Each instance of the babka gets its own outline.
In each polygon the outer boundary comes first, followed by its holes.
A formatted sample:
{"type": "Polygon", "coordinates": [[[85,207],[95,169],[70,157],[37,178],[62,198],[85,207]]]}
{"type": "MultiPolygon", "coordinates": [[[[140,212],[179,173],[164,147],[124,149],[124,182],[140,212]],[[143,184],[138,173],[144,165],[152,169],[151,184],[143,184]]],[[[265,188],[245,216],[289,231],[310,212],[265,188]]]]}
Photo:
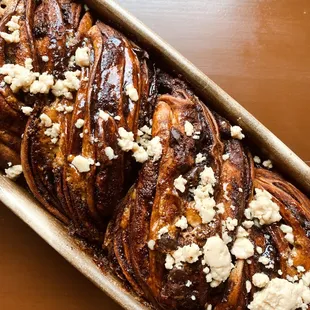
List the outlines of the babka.
{"type": "Polygon", "coordinates": [[[261,160],[247,144],[241,128],[230,123],[208,107],[208,102],[202,102],[182,78],[164,70],[142,49],[118,31],[101,21],[83,4],[67,0],[2,0],[0,30],[0,167],[13,180],[23,173],[29,189],[41,204],[68,227],[70,232],[103,250],[113,271],[139,295],[157,309],[234,309],[271,310],[307,309],[310,302],[310,201],[304,194],[274,171],[270,160],[261,160]]]}

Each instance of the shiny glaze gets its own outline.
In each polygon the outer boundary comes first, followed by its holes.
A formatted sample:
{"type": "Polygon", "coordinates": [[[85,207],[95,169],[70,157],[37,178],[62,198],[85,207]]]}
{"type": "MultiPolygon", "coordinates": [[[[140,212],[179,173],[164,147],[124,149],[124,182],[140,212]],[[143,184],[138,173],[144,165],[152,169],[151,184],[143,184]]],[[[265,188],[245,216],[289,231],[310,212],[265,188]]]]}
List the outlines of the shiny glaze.
{"type": "MultiPolygon", "coordinates": [[[[275,270],[267,269],[258,263],[258,255],[254,255],[249,262],[238,261],[228,280],[216,289],[211,289],[206,283],[201,264],[186,265],[184,269],[167,271],[163,266],[165,254],[193,241],[202,247],[207,238],[221,232],[221,221],[230,217],[238,219],[239,224],[244,218],[243,213],[252,196],[254,187],[263,188],[269,191],[280,206],[283,221],[294,228],[298,237],[298,250],[294,263],[309,267],[306,259],[309,249],[308,231],[309,215],[309,199],[276,174],[254,165],[250,153],[243,143],[232,139],[229,134],[230,124],[207,108],[193,93],[183,81],[156,70],[144,52],[115,30],[100,22],[94,22],[87,12],[81,19],[82,7],[68,1],[43,1],[36,9],[33,22],[28,14],[29,21],[23,30],[29,41],[34,40],[35,51],[28,45],[24,48],[34,60],[34,66],[62,78],[70,57],[84,38],[92,53],[92,66],[81,70],[81,86],[73,100],[56,99],[51,96],[41,97],[32,104],[36,111],[28,121],[22,146],[22,161],[26,179],[31,190],[47,209],[70,227],[70,231],[92,242],[99,243],[103,241],[107,218],[114,212],[114,217],[110,222],[103,245],[109,253],[111,266],[124,281],[128,281],[135,291],[161,309],[204,309],[205,303],[210,303],[217,309],[244,309],[252,299],[255,288],[247,295],[244,283],[256,272],[263,271],[273,277],[277,276],[277,270],[282,269],[283,277],[297,273],[286,262],[290,248],[277,224],[250,230],[250,239],[263,248],[263,255],[273,260],[275,264],[275,270]],[[195,186],[204,164],[213,167],[218,182],[215,189],[216,203],[224,202],[224,214],[216,216],[214,223],[208,225],[200,224],[198,215],[190,207],[192,197],[190,192],[177,193],[172,182],[180,173],[187,177],[191,186],[195,186]],[[132,163],[130,157],[120,151],[117,145],[117,129],[122,126],[136,134],[137,129],[148,123],[153,117],[153,136],[160,136],[164,149],[160,162],[148,161],[142,168],[132,163]],[[61,124],[61,135],[58,145],[51,145],[39,123],[39,113],[47,113],[53,121],[61,124]],[[95,159],[100,165],[83,174],[79,173],[70,162],[73,155],[79,154],[95,159]],[[156,238],[159,228],[171,223],[170,236],[164,236],[158,243],[154,251],[148,250],[147,241],[156,238]],[[202,133],[199,140],[195,141],[184,134],[184,120],[192,122],[202,133]],[[174,220],[185,213],[194,225],[182,233],[173,226],[174,220]],[[124,88],[131,83],[139,90],[140,99],[133,103],[124,93],[124,88]],[[107,160],[103,150],[106,145],[113,146],[119,158],[112,163],[107,160]],[[100,108],[122,118],[117,123],[111,116],[105,124],[97,115],[100,108]],[[58,113],[54,108],[60,103],[75,107],[72,115],[58,113]],[[205,163],[196,165],[193,160],[199,151],[208,158],[205,163]],[[75,121],[80,118],[86,120],[83,130],[75,128],[75,121]],[[41,56],[49,54],[49,61],[39,67],[41,56]],[[76,43],[69,47],[66,40],[73,34],[76,43]],[[224,197],[223,186],[228,182],[227,193],[230,203],[224,197]],[[125,196],[126,190],[132,183],[139,170],[138,179],[125,196]],[[184,282],[189,279],[193,282],[192,288],[185,287],[184,282]],[[221,156],[226,153],[231,153],[229,160],[223,161],[221,156]],[[33,39],[28,27],[36,25],[33,39]],[[93,138],[99,138],[98,146],[93,143],[93,138]],[[156,100],[158,92],[161,96],[156,100]],[[230,208],[232,203],[236,209],[230,208]],[[65,32],[65,37],[59,34],[65,32]]],[[[29,5],[28,1],[24,12],[30,12],[29,5]]],[[[9,56],[13,56],[13,51],[6,51],[9,56]]],[[[235,232],[230,236],[235,239],[235,232]]]]}

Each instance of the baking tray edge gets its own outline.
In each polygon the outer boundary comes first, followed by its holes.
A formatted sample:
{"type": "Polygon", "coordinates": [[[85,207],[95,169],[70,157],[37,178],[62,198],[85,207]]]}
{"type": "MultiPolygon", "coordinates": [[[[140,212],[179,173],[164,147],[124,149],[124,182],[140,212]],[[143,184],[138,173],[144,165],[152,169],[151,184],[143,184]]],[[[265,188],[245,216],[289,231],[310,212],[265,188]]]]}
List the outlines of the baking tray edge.
{"type": "Polygon", "coordinates": [[[71,264],[103,291],[124,308],[130,310],[146,310],[148,308],[139,302],[138,298],[122,287],[118,279],[108,272],[102,271],[96,264],[91,256],[81,249],[78,243],[73,237],[69,235],[68,231],[61,222],[60,222],[43,209],[37,201],[27,192],[22,188],[4,176],[0,174],[0,201],[12,211],[29,226],[53,248],[71,264]]]}

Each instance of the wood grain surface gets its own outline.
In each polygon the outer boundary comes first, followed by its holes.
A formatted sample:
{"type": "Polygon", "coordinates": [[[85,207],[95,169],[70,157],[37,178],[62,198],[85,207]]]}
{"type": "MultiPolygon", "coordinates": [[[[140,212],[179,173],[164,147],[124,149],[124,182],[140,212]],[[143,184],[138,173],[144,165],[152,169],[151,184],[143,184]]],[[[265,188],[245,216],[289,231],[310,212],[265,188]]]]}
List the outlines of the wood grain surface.
{"type": "MultiPolygon", "coordinates": [[[[259,119],[303,159],[310,162],[310,144],[308,136],[310,132],[310,103],[310,57],[308,56],[310,44],[310,2],[306,0],[177,0],[118,0],[121,4],[175,47],[230,94],[259,119]]],[[[109,309],[115,310],[120,308],[72,267],[4,206],[0,205],[0,309],[7,310],[23,309],[42,310],[62,309],[71,310],[109,309]]]]}

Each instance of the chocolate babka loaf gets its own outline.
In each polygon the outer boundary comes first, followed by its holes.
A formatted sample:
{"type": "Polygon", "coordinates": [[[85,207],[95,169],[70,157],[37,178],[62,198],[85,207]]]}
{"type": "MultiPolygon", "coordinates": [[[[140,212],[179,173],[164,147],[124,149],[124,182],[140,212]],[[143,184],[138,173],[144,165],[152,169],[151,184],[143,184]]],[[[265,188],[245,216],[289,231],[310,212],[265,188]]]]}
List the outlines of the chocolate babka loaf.
{"type": "Polygon", "coordinates": [[[117,30],[97,19],[85,5],[67,0],[16,0],[6,2],[1,6],[0,45],[0,166],[9,178],[17,178],[22,172],[31,192],[48,211],[69,227],[70,232],[103,250],[113,271],[141,297],[146,299],[155,309],[230,309],[275,310],[307,309],[310,302],[310,264],[309,255],[310,201],[305,195],[274,171],[270,160],[262,160],[246,146],[242,130],[208,108],[208,102],[202,102],[182,79],[159,68],[147,53],[117,30]]]}

